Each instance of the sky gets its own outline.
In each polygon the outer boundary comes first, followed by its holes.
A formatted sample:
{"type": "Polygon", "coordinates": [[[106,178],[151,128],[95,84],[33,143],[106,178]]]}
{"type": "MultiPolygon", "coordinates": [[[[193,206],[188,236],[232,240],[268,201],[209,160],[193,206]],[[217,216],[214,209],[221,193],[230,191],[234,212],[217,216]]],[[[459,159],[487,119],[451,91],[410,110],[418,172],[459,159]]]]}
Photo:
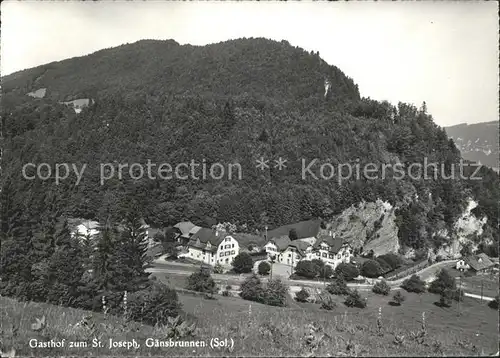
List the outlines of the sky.
{"type": "Polygon", "coordinates": [[[498,2],[471,1],[381,2],[242,2],[104,1],[91,2],[87,1],[12,1],[1,2],[1,75],[55,61],[88,54],[98,50],[144,39],[173,39],[182,44],[202,45],[244,37],[264,37],[280,41],[284,39],[309,51],[318,51],[325,61],[338,67],[358,84],[362,96],[389,101],[396,105],[398,101],[412,103],[419,107],[424,100],[437,125],[446,126],[461,123],[474,123],[498,120],[499,55],[498,50],[498,2]]]}

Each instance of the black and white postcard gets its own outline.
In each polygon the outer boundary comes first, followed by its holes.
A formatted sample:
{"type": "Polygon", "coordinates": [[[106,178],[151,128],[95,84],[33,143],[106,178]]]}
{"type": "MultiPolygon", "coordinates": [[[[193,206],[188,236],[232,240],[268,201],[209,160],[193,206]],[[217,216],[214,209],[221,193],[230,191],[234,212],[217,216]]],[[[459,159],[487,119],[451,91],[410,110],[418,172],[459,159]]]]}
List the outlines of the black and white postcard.
{"type": "Polygon", "coordinates": [[[0,333],[0,357],[202,357],[498,356],[499,348],[499,46],[498,2],[490,1],[262,1],[8,1],[1,4],[0,333]]]}

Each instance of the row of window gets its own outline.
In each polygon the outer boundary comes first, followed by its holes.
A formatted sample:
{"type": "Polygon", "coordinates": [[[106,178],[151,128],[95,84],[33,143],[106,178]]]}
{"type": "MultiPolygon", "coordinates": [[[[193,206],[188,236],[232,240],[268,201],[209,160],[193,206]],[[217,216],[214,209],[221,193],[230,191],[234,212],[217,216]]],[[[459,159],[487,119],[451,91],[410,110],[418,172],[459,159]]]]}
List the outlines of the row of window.
{"type": "MultiPolygon", "coordinates": [[[[324,253],[320,254],[320,252],[316,252],[316,256],[320,256],[324,258],[334,259],[335,257],[336,256],[334,254],[330,254],[324,253]]],[[[340,253],[336,255],[338,260],[342,258],[342,253],[341,255],[340,253]]],[[[348,251],[347,253],[346,251],[343,256],[346,257],[350,256],[349,255],[348,251]]]]}
{"type": "Polygon", "coordinates": [[[221,246],[221,249],[225,249],[234,248],[234,244],[227,244],[229,245],[221,246]]]}
{"type": "Polygon", "coordinates": [[[235,250],[231,250],[233,251],[222,252],[220,253],[220,257],[228,256],[233,255],[235,254],[235,250]]]}

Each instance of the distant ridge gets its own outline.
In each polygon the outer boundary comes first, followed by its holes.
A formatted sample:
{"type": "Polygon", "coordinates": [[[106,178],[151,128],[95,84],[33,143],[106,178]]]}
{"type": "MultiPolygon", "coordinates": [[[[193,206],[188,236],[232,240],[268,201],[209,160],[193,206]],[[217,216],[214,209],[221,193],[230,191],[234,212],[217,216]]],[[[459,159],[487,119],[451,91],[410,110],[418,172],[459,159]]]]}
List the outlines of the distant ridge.
{"type": "Polygon", "coordinates": [[[460,151],[464,159],[470,160],[492,168],[498,172],[499,166],[499,121],[492,121],[488,122],[476,123],[471,124],[463,123],[444,128],[447,134],[453,140],[460,151]]]}

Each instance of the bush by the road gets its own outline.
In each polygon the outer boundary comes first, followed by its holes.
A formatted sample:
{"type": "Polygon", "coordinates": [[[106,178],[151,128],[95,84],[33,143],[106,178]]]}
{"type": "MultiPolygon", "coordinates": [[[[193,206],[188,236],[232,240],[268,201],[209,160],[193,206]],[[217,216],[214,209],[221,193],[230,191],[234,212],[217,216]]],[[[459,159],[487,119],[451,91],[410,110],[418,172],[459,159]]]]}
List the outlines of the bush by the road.
{"type": "Polygon", "coordinates": [[[322,292],[319,296],[318,298],[321,306],[321,309],[330,310],[331,310],[335,309],[337,305],[332,295],[327,292],[322,292]]]}
{"type": "Polygon", "coordinates": [[[316,273],[316,276],[319,276],[323,270],[325,266],[325,262],[320,259],[312,259],[311,262],[316,273]]]}
{"type": "Polygon", "coordinates": [[[295,294],[295,300],[298,302],[307,302],[308,299],[310,295],[308,291],[304,288],[303,288],[295,294]]]}
{"type": "Polygon", "coordinates": [[[242,283],[240,296],[246,300],[262,303],[273,306],[285,306],[288,293],[288,287],[279,279],[270,279],[265,288],[257,275],[253,274],[242,283]]]}
{"type": "Polygon", "coordinates": [[[241,290],[240,295],[243,299],[263,303],[264,301],[264,290],[261,281],[257,275],[253,274],[245,279],[240,288],[241,290]]]}
{"type": "Polygon", "coordinates": [[[435,280],[431,282],[429,288],[429,292],[437,294],[440,294],[446,290],[454,291],[456,288],[456,283],[454,277],[450,275],[448,271],[442,268],[438,273],[435,280]]]}
{"type": "Polygon", "coordinates": [[[381,268],[381,275],[383,275],[393,270],[391,266],[382,258],[380,257],[378,257],[374,259],[376,260],[374,261],[378,262],[381,268]]]}
{"type": "Polygon", "coordinates": [[[270,271],[271,267],[269,263],[265,261],[263,261],[259,263],[258,268],[258,272],[259,274],[265,276],[263,275],[268,275],[270,271]]]}
{"type": "Polygon", "coordinates": [[[326,286],[326,291],[331,294],[336,295],[345,295],[349,293],[349,290],[347,286],[346,282],[343,278],[343,276],[338,276],[340,277],[337,277],[331,282],[326,286]]]}
{"type": "Polygon", "coordinates": [[[269,280],[265,288],[264,293],[264,303],[271,306],[277,306],[281,307],[286,306],[286,302],[288,294],[288,287],[278,278],[269,280]]]}
{"type": "Polygon", "coordinates": [[[316,265],[313,264],[312,261],[303,260],[298,262],[295,268],[295,274],[301,277],[313,279],[317,276],[316,265]]]}
{"type": "Polygon", "coordinates": [[[422,293],[425,292],[426,288],[425,283],[418,275],[413,275],[408,279],[404,280],[401,286],[404,289],[408,292],[422,293]]]}
{"type": "Polygon", "coordinates": [[[216,264],[213,269],[213,272],[216,274],[220,274],[224,273],[224,269],[222,265],[220,263],[216,263],[216,264]]]}
{"type": "Polygon", "coordinates": [[[359,276],[359,271],[355,264],[349,263],[340,263],[335,270],[335,274],[338,276],[344,276],[342,277],[346,280],[344,281],[350,281],[359,276]]]}
{"type": "Polygon", "coordinates": [[[355,289],[350,291],[344,303],[346,306],[351,307],[365,308],[367,304],[367,302],[366,298],[361,297],[360,292],[359,294],[358,290],[355,289]]]}
{"type": "Polygon", "coordinates": [[[380,267],[380,263],[374,260],[369,260],[365,262],[364,262],[362,266],[361,271],[362,275],[366,277],[373,278],[379,277],[382,273],[383,271],[381,265],[380,267]]]}
{"type": "Polygon", "coordinates": [[[334,271],[332,267],[329,265],[325,265],[320,271],[319,273],[319,277],[325,279],[327,279],[333,276],[334,275],[334,271]]]}
{"type": "Polygon", "coordinates": [[[199,271],[195,272],[188,277],[186,289],[210,294],[212,294],[216,291],[216,285],[210,274],[207,270],[200,269],[199,271]]]}
{"type": "Polygon", "coordinates": [[[252,271],[253,267],[253,261],[251,256],[246,252],[242,252],[235,257],[232,264],[233,268],[236,273],[248,273],[252,271]]]}
{"type": "Polygon", "coordinates": [[[377,294],[384,295],[388,295],[391,289],[387,282],[384,280],[382,280],[378,282],[373,286],[372,291],[377,294]]]}
{"type": "Polygon", "coordinates": [[[400,256],[394,253],[388,253],[378,257],[388,264],[391,268],[393,270],[397,269],[403,265],[403,261],[400,256]]]}

